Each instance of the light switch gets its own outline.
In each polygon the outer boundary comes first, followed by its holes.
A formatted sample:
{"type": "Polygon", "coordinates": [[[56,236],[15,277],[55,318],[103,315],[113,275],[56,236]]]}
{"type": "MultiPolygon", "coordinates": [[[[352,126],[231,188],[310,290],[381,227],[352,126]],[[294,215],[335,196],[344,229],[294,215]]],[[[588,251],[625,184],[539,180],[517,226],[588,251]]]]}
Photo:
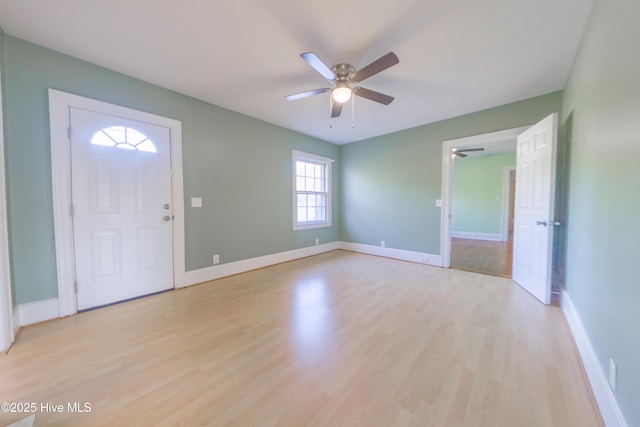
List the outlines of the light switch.
{"type": "Polygon", "coordinates": [[[435,202],[435,206],[438,207],[442,207],[442,201],[441,199],[437,199],[435,202]]]}
{"type": "Polygon", "coordinates": [[[191,200],[191,207],[202,207],[202,198],[198,197],[192,197],[191,200]]]}

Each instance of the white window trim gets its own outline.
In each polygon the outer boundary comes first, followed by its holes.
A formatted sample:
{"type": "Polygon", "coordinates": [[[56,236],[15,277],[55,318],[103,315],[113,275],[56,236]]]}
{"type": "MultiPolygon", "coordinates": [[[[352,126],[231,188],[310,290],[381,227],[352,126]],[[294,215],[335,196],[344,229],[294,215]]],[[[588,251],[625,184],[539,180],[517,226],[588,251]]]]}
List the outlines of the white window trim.
{"type": "Polygon", "coordinates": [[[292,150],[292,214],[293,230],[301,230],[328,227],[332,226],[332,205],[331,201],[332,197],[332,182],[331,180],[333,159],[328,158],[296,150],[292,150]],[[297,201],[296,178],[296,162],[297,160],[316,162],[325,164],[327,169],[326,179],[327,191],[327,218],[325,221],[298,223],[297,220],[297,201]]]}

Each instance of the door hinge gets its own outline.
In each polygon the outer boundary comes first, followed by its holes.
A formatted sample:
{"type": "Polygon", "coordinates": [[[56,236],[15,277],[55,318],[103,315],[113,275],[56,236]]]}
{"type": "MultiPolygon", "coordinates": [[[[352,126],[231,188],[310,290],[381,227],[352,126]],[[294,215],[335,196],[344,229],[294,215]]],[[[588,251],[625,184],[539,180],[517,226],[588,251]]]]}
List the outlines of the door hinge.
{"type": "Polygon", "coordinates": [[[73,217],[74,217],[74,206],[72,203],[69,207],[70,211],[70,216],[73,217]]]}
{"type": "Polygon", "coordinates": [[[74,290],[77,295],[78,289],[78,285],[77,281],[74,281],[74,290]]]}
{"type": "Polygon", "coordinates": [[[68,130],[67,135],[68,133],[68,139],[71,140],[72,138],[72,129],[70,125],[67,129],[68,130]]]}

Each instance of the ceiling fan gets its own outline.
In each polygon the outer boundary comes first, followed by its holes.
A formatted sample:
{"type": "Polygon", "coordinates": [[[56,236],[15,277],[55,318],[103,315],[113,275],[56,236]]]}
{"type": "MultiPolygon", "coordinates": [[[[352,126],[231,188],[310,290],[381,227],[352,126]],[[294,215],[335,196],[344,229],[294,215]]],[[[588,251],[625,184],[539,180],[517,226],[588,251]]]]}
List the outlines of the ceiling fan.
{"type": "Polygon", "coordinates": [[[468,156],[469,155],[464,153],[468,152],[482,151],[486,150],[483,148],[479,148],[459,149],[453,148],[452,151],[452,158],[458,157],[463,158],[468,156]]]}
{"type": "Polygon", "coordinates": [[[390,104],[395,98],[385,94],[354,85],[398,63],[400,59],[392,52],[390,52],[357,71],[354,66],[344,63],[337,64],[330,68],[312,52],[307,52],[300,55],[306,62],[334,86],[330,88],[322,88],[291,95],[285,96],[286,101],[291,101],[331,91],[331,118],[340,117],[343,104],[355,95],[386,105],[390,104]]]}

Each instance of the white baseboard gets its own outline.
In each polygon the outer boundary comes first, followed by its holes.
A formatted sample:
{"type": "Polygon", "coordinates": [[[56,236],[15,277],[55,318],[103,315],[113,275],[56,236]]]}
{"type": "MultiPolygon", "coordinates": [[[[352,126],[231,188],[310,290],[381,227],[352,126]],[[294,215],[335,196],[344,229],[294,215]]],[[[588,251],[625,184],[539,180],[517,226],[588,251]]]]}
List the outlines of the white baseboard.
{"type": "Polygon", "coordinates": [[[627,423],[621,411],[614,394],[609,385],[606,375],[591,344],[582,322],[568,293],[563,290],[561,301],[561,307],[570,328],[583,362],[584,367],[604,422],[607,427],[627,427],[627,423]]]}
{"type": "Polygon", "coordinates": [[[59,305],[58,298],[52,298],[50,299],[44,300],[22,304],[14,307],[14,327],[24,326],[48,320],[54,319],[59,317],[59,305]]]}
{"type": "Polygon", "coordinates": [[[431,265],[441,267],[441,256],[425,253],[403,250],[385,247],[386,248],[370,245],[346,242],[340,242],[340,249],[352,251],[367,254],[391,258],[418,263],[431,265]]]}
{"type": "Polygon", "coordinates": [[[330,243],[313,246],[247,259],[186,272],[185,277],[185,284],[176,287],[183,287],[205,282],[269,266],[339,249],[339,242],[332,242],[330,243]]]}
{"type": "Polygon", "coordinates": [[[474,239],[478,240],[499,241],[503,241],[503,237],[501,233],[485,233],[473,232],[451,231],[451,237],[456,238],[474,239]]]}

